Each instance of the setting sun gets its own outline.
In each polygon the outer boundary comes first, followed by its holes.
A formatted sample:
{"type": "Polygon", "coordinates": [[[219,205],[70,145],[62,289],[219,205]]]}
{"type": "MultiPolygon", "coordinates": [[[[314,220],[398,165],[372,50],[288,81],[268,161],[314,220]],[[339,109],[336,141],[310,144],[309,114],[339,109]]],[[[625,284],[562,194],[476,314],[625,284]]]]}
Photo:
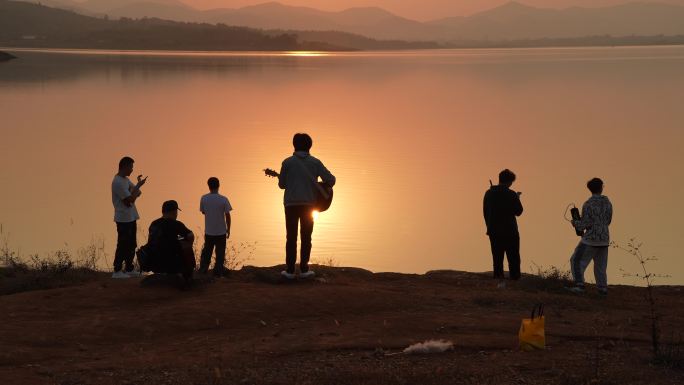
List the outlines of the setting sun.
{"type": "Polygon", "coordinates": [[[312,216],[314,220],[317,220],[319,216],[319,211],[315,210],[312,212],[312,216]]]}

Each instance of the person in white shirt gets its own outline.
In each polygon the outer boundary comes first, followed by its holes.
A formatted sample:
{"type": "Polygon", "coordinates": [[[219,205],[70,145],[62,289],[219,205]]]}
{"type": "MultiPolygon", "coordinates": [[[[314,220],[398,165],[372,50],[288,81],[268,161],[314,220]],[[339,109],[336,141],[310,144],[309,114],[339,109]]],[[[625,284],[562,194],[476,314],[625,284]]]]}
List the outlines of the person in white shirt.
{"type": "Polygon", "coordinates": [[[209,268],[212,254],[215,250],[216,258],[213,271],[214,277],[222,277],[224,273],[224,268],[227,240],[230,236],[231,220],[231,215],[232,207],[227,197],[219,194],[220,181],[217,177],[212,177],[207,181],[210,192],[202,197],[200,203],[200,211],[205,215],[205,240],[200,259],[200,264],[199,273],[206,274],[209,268]]]}
{"type": "Polygon", "coordinates": [[[113,278],[125,278],[140,274],[135,272],[133,263],[137,244],[136,236],[137,232],[137,222],[139,215],[135,205],[136,200],[141,196],[141,188],[146,182],[147,178],[140,175],[137,178],[139,182],[135,185],[127,178],[133,173],[134,161],[131,157],[125,157],[120,160],[118,173],[114,177],[111,188],[112,192],[112,201],[114,209],[114,220],[117,226],[117,243],[114,260],[114,269],[113,278]]]}

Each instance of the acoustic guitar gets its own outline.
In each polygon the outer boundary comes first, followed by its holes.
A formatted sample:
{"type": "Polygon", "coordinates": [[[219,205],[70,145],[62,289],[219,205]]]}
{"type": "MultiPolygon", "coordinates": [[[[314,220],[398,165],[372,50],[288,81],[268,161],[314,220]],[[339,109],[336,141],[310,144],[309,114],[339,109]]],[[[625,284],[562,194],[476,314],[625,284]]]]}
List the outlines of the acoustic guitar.
{"type": "MultiPolygon", "coordinates": [[[[324,182],[311,182],[315,185],[316,201],[314,204],[314,209],[320,213],[325,211],[329,209],[331,205],[333,198],[333,190],[331,186],[324,182]]],[[[266,176],[276,178],[281,175],[273,169],[267,169],[263,170],[266,176]]]]}

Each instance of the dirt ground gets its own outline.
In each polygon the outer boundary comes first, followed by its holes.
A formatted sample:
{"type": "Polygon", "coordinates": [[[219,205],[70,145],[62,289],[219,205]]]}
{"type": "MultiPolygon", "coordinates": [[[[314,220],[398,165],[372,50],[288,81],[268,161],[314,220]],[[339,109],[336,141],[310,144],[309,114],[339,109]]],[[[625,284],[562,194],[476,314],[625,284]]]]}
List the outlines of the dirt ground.
{"type": "MultiPolygon", "coordinates": [[[[450,271],[431,272],[425,275],[374,274],[360,269],[317,267],[318,279],[286,283],[280,280],[277,268],[245,268],[226,279],[198,283],[193,289],[180,290],[166,278],[113,280],[104,275],[77,286],[0,296],[0,384],[508,384],[684,384],[684,370],[651,363],[648,310],[644,303],[644,288],[613,286],[608,298],[599,297],[591,287],[584,296],[566,292],[559,284],[528,276],[501,289],[488,275],[450,271]],[[547,350],[521,353],[517,348],[517,334],[521,320],[537,302],[546,304],[547,350]],[[396,354],[411,344],[431,339],[444,339],[454,342],[454,350],[430,355],[396,354]]],[[[665,340],[681,332],[684,325],[684,300],[681,287],[659,287],[657,291],[665,340]]]]}

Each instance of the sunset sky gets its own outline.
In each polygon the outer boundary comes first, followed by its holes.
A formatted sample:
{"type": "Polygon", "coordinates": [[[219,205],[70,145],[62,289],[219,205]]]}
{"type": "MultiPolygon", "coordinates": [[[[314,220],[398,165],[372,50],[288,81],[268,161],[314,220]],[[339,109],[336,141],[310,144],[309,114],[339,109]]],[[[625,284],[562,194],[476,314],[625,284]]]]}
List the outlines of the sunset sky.
{"type": "MultiPolygon", "coordinates": [[[[508,2],[508,0],[282,0],[278,2],[290,5],[314,7],[323,10],[336,11],[351,7],[378,6],[404,17],[421,20],[426,20],[451,16],[467,15],[492,8],[508,2]]],[[[520,2],[531,6],[551,8],[561,8],[573,6],[579,6],[594,7],[621,4],[634,1],[618,0],[525,0],[520,2]]],[[[239,7],[267,2],[267,0],[180,0],[198,8],[239,7]]],[[[684,0],[639,0],[639,2],[648,2],[684,5],[684,0]]]]}

